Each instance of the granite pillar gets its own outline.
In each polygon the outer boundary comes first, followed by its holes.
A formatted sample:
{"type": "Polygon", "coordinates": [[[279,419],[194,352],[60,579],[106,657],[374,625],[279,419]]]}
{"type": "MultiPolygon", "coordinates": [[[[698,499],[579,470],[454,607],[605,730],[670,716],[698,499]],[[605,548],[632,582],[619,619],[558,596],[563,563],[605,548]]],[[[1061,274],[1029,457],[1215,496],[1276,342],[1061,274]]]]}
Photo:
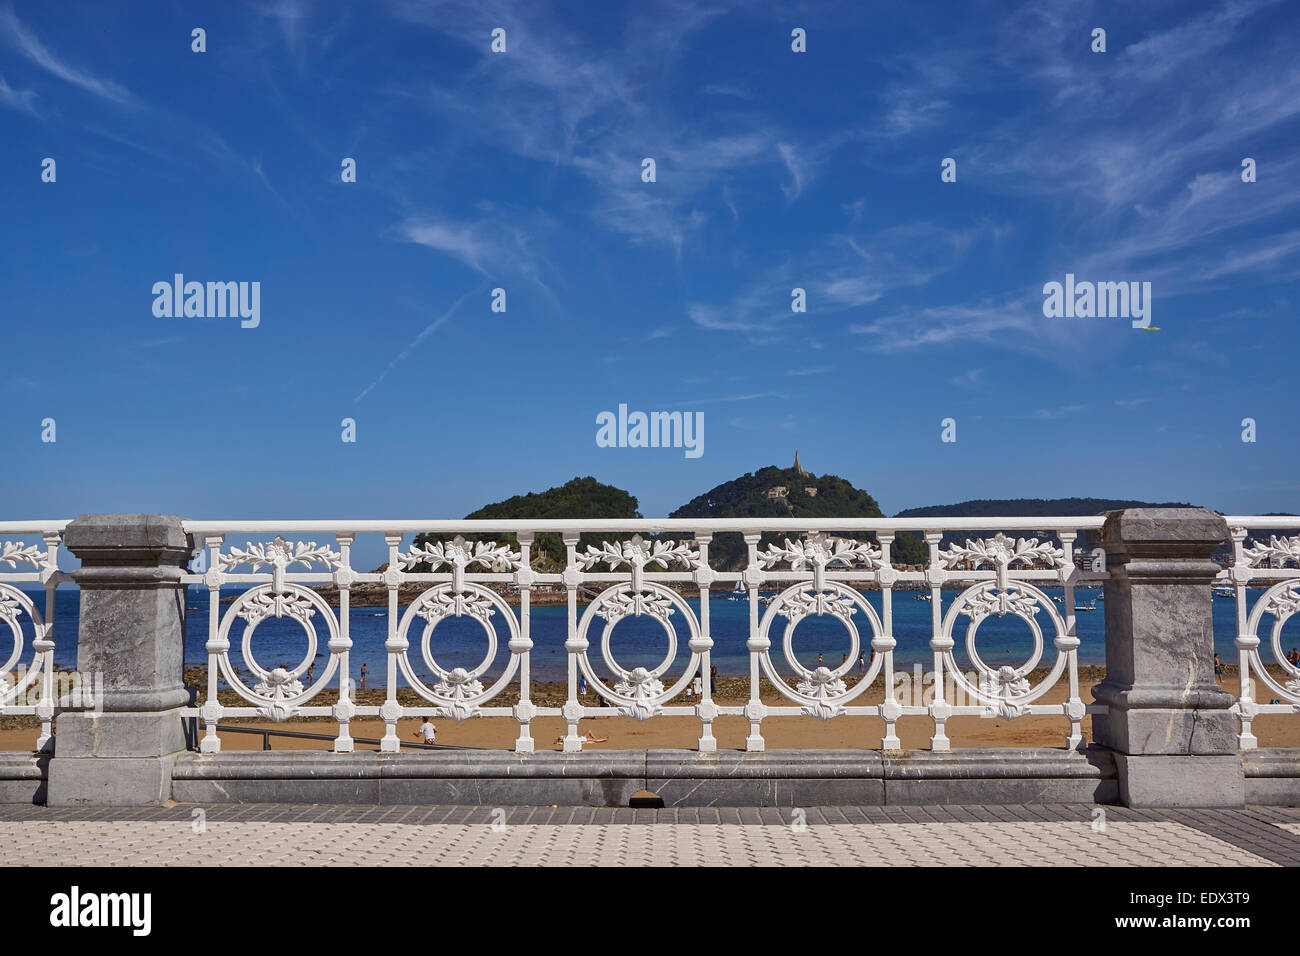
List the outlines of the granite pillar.
{"type": "Polygon", "coordinates": [[[1237,742],[1232,696],[1219,688],[1214,675],[1211,582],[1220,569],[1210,558],[1228,537],[1224,518],[1206,509],[1161,509],[1119,510],[1108,515],[1102,534],[1110,580],[1105,584],[1106,678],[1093,689],[1096,702],[1108,705],[1110,713],[1093,718],[1094,740],[1114,752],[1122,802],[1133,807],[1241,807],[1244,803],[1244,777],[1237,742]]]}
{"type": "Polygon", "coordinates": [[[48,803],[52,806],[91,805],[129,806],[162,804],[171,798],[171,769],[176,757],[187,749],[179,709],[191,702],[191,693],[183,686],[183,654],[185,587],[180,580],[192,551],[180,519],[174,516],[142,514],[83,515],[68,524],[64,544],[83,564],[72,574],[81,591],[77,665],[82,674],[102,674],[102,708],[98,713],[65,712],[57,717],[54,758],[50,761],[48,803]]]}

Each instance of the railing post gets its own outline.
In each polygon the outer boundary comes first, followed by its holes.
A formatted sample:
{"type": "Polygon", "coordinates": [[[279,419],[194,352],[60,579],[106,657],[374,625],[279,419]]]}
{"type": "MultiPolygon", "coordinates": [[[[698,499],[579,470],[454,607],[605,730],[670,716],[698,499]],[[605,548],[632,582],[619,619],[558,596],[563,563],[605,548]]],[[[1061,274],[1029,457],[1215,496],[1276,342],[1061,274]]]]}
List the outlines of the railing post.
{"type": "Polygon", "coordinates": [[[102,713],[64,712],[56,720],[55,754],[49,769],[48,805],[54,806],[85,805],[148,805],[165,803],[171,796],[171,772],[176,756],[187,748],[179,710],[193,697],[183,684],[185,588],[180,579],[193,552],[179,517],[144,514],[81,515],[67,526],[66,548],[83,563],[72,575],[81,590],[77,661],[80,673],[103,675],[102,713]]]}
{"type": "Polygon", "coordinates": [[[1210,559],[1229,534],[1223,517],[1207,509],[1131,509],[1109,513],[1102,532],[1110,578],[1105,584],[1106,678],[1094,688],[1094,699],[1110,708],[1108,714],[1094,717],[1094,740],[1115,753],[1122,802],[1133,807],[1238,807],[1244,805],[1244,778],[1230,696],[1215,682],[1211,582],[1220,569],[1210,559]]]}

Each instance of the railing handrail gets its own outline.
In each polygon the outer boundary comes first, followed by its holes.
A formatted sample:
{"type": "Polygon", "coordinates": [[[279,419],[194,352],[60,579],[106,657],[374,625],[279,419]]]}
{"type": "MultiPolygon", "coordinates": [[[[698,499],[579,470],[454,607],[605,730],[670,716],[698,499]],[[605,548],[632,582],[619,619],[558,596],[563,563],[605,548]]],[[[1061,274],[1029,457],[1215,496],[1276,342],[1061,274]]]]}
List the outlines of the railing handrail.
{"type": "Polygon", "coordinates": [[[64,533],[68,524],[74,519],[35,519],[31,520],[20,520],[0,521],[0,534],[29,534],[64,533]]]}
{"type": "MultiPolygon", "coordinates": [[[[184,520],[183,529],[190,534],[241,533],[252,534],[353,532],[366,533],[485,531],[513,532],[526,531],[624,531],[633,532],[710,531],[844,531],[1037,530],[1056,528],[1099,531],[1105,522],[1105,515],[1071,516],[1037,516],[905,518],[813,518],[697,519],[693,518],[492,520],[488,519],[378,519],[285,521],[269,520],[184,520]]],[[[72,519],[0,520],[0,534],[29,534],[62,533],[72,519]]],[[[1229,526],[1260,527],[1300,530],[1300,516],[1223,515],[1229,526]]]]}
{"type": "Polygon", "coordinates": [[[219,534],[400,533],[557,532],[706,532],[751,531],[788,532],[849,531],[1039,530],[1053,528],[1101,530],[1105,516],[1041,516],[1035,517],[907,518],[766,518],[547,519],[525,520],[513,519],[446,519],[283,521],[271,520],[183,521],[184,530],[190,534],[219,534]]]}
{"type": "Polygon", "coordinates": [[[1224,519],[1230,528],[1235,526],[1248,527],[1263,527],[1284,530],[1300,529],[1300,516],[1241,516],[1225,515],[1224,519]]]}

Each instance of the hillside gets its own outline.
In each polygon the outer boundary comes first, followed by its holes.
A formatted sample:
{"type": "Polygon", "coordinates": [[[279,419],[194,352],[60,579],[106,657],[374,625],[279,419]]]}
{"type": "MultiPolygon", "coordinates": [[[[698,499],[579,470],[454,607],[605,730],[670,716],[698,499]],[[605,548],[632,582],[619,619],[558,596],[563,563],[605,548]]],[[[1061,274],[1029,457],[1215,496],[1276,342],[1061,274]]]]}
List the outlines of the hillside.
{"type": "MultiPolygon", "coordinates": [[[[688,502],[671,513],[671,518],[790,518],[883,517],[875,498],[836,475],[813,475],[801,467],[796,453],[794,465],[788,468],[769,466],[721,484],[688,502]]],[[[717,570],[735,570],[744,566],[747,559],[744,541],[739,533],[716,534],[710,547],[711,563],[717,570]]],[[[779,539],[778,534],[764,534],[760,548],[779,539]]],[[[791,522],[791,533],[799,531],[798,520],[791,522]]]]}
{"type": "MultiPolygon", "coordinates": [[[[797,455],[789,468],[769,466],[727,481],[696,497],[670,513],[672,518],[791,518],[789,534],[800,533],[800,518],[884,517],[874,497],[837,475],[815,475],[802,468],[797,455]]],[[[575,478],[561,486],[489,504],[466,516],[471,519],[524,519],[639,518],[638,499],[625,490],[601,483],[591,476],[575,478]]],[[[1182,502],[1157,503],[1126,499],[1072,497],[1064,498],[976,499],[953,504],[904,509],[895,518],[1015,517],[1093,515],[1124,508],[1147,507],[1194,507],[1182,502]]],[[[718,570],[738,570],[745,566],[747,555],[741,534],[716,534],[710,547],[712,566],[718,570]]],[[[558,532],[538,534],[533,550],[535,569],[551,571],[563,569],[566,553],[558,532]]],[[[899,531],[891,550],[895,565],[919,565],[927,562],[926,547],[919,534],[899,531]]],[[[608,534],[583,535],[578,549],[630,536],[608,534]]],[[[1097,547],[1096,533],[1084,531],[1076,544],[1077,551],[1097,547]]],[[[971,536],[960,531],[945,535],[943,547],[971,536]]],[[[779,540],[780,534],[764,534],[759,548],[779,540]]],[[[491,535],[494,539],[518,546],[514,535],[491,535]]],[[[1254,536],[1266,540],[1272,532],[1262,529],[1254,536]]],[[[874,534],[844,535],[874,541],[874,534]]],[[[1007,530],[1008,535],[1025,536],[1033,532],[1007,530]]],[[[428,536],[418,535],[415,542],[424,544],[428,536]]]]}
{"type": "MultiPolygon", "coordinates": [[[[540,492],[514,496],[505,500],[487,505],[467,515],[466,519],[553,519],[640,518],[637,498],[622,489],[600,483],[593,476],[575,478],[563,485],[540,492]]],[[[565,548],[559,533],[538,533],[532,549],[534,569],[546,571],[562,570],[566,560],[565,548]]],[[[612,540],[624,538],[629,535],[582,535],[578,547],[582,551],[588,544],[598,546],[602,538],[612,540]]],[[[511,533],[486,536],[468,536],[472,538],[485,537],[517,547],[517,537],[511,533]]],[[[415,544],[421,545],[439,536],[416,535],[415,544]]]]}
{"type": "MultiPolygon", "coordinates": [[[[949,505],[928,506],[900,511],[895,517],[914,518],[943,517],[1020,517],[1098,515],[1108,511],[1141,507],[1196,507],[1185,503],[1156,503],[1125,499],[1071,497],[1052,499],[1027,498],[1017,499],[976,499],[949,505]]],[[[1076,540],[1076,550],[1089,550],[1099,545],[1097,532],[1084,531],[1076,540]]],[[[969,535],[959,532],[954,534],[945,534],[941,547],[946,547],[951,543],[964,541],[969,535]]],[[[924,561],[924,544],[918,535],[906,535],[915,539],[922,555],[917,561],[924,561]]],[[[1008,531],[1009,536],[1027,536],[1027,531],[1008,531]]],[[[997,532],[982,532],[986,537],[997,532]]]]}
{"type": "Polygon", "coordinates": [[[941,505],[907,509],[899,512],[895,517],[942,517],[955,516],[968,517],[1007,516],[1011,517],[1065,515],[1095,515],[1112,510],[1141,507],[1196,507],[1185,503],[1154,503],[1123,499],[1089,498],[1074,497],[1053,499],[1026,498],[1022,499],[977,499],[950,505],[941,505]]]}

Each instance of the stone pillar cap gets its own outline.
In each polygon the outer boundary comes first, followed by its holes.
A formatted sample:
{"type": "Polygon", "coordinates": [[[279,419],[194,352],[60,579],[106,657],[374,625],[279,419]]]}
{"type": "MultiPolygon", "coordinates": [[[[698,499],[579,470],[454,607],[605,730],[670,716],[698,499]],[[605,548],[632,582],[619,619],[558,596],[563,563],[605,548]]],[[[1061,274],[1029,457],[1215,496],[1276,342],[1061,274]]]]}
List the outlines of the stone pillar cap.
{"type": "Polygon", "coordinates": [[[1221,514],[1205,508],[1136,508],[1108,512],[1102,531],[1103,545],[1107,551],[1145,545],[1159,548],[1165,545],[1226,542],[1228,535],[1227,523],[1221,514]]]}
{"type": "Polygon", "coordinates": [[[177,516],[157,514],[86,514],[78,517],[68,524],[65,534],[65,545],[74,555],[81,556],[80,552],[116,552],[174,550],[188,550],[190,546],[188,537],[183,530],[183,519],[177,516]]]}

